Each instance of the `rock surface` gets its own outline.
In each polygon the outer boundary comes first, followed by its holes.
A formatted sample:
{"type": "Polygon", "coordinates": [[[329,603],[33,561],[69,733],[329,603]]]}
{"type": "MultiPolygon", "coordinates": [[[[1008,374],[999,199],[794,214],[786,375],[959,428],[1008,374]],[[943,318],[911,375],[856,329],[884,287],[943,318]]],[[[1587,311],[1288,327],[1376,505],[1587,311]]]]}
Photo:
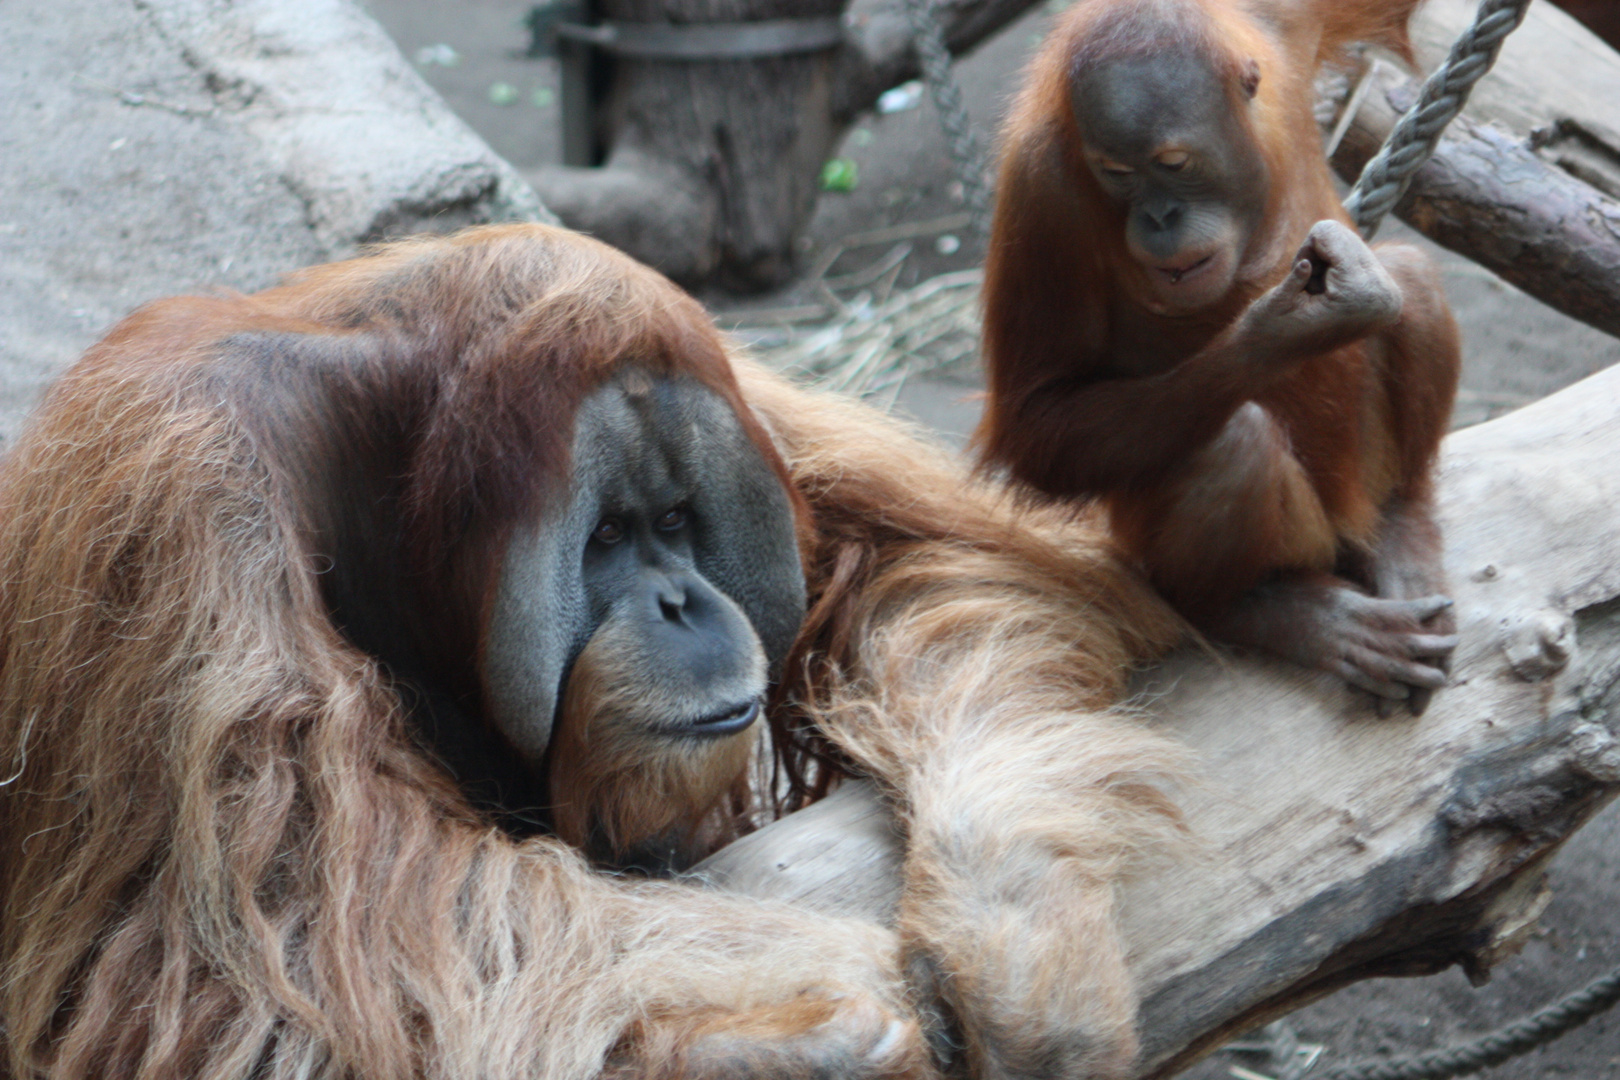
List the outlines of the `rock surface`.
{"type": "Polygon", "coordinates": [[[259,289],[299,266],[352,253],[362,242],[428,229],[453,228],[476,221],[543,216],[533,192],[419,77],[380,27],[347,0],[239,0],[12,0],[0,7],[0,246],[0,435],[10,435],[49,380],[120,317],[146,299],[209,288],[259,289]]]}

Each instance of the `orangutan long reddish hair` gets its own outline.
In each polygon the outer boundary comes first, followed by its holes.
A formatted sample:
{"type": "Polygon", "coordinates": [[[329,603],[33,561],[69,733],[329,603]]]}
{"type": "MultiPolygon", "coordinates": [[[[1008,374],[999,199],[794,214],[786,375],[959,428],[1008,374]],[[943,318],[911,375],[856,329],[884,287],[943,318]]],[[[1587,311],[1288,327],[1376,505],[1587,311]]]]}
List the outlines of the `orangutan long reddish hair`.
{"type": "Polygon", "coordinates": [[[1100,498],[1116,536],[1170,600],[1207,633],[1330,671],[1361,690],[1420,712],[1440,684],[1455,640],[1432,510],[1431,472],[1449,417],[1459,371],[1459,338],[1433,265],[1415,248],[1386,244],[1373,253],[1350,230],[1322,152],[1312,106],[1317,65],[1358,37],[1406,48],[1404,25],[1418,0],[1080,0],[1064,14],[1035,62],[1007,127],[985,285],[985,352],[991,400],[978,438],[986,460],[1039,492],[1067,499],[1100,498]]]}
{"type": "Polygon", "coordinates": [[[67,1078],[922,1076],[932,1071],[912,1005],[939,991],[979,1075],[1120,1076],[1130,1065],[1134,1003],[1113,924],[1113,882],[1131,851],[1173,829],[1160,782],[1178,767],[1175,748],[1108,711],[1130,663],[1167,645],[1180,625],[1087,528],[1011,513],[943,455],[864,407],[803,391],[726,354],[702,310],[662,279],[593,241],[533,225],[395,245],[255,296],[161,301],[127,318],[57,384],[0,469],[0,888],[0,1016],[9,1075],[67,1078]],[[737,805],[738,744],[767,661],[784,674],[771,707],[777,755],[802,794],[851,769],[876,777],[906,818],[909,850],[899,932],[592,868],[646,841],[689,859],[765,808],[737,805]],[[564,688],[550,648],[602,672],[657,647],[674,616],[711,620],[723,670],[699,685],[676,663],[648,682],[564,688]],[[507,816],[532,796],[573,807],[573,837],[543,801],[527,829],[507,816]],[[748,539],[748,559],[725,546],[728,529],[748,539]],[[608,723],[611,764],[591,740],[608,723]],[[674,503],[660,491],[696,476],[674,503]]]}

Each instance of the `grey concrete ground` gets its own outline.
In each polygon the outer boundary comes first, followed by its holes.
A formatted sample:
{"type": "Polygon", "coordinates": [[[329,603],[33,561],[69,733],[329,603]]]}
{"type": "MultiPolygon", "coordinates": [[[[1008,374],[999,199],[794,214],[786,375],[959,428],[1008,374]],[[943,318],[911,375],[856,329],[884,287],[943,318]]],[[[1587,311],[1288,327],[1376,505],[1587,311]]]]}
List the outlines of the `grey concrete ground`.
{"type": "MultiPolygon", "coordinates": [[[[296,266],[344,252],[361,240],[414,227],[498,217],[525,197],[507,169],[423,88],[419,72],[467,123],[520,169],[557,159],[556,75],[548,62],[523,59],[522,0],[369,0],[366,6],[396,38],[410,63],[401,62],[331,0],[240,0],[231,8],[238,32],[198,39],[195,0],[6,0],[0,4],[0,435],[9,435],[48,379],[132,306],[152,297],[213,287],[259,288],[296,266]],[[271,47],[255,48],[254,26],[272,33],[271,47]]],[[[1295,1015],[1301,1037],[1327,1045],[1332,1062],[1411,1051],[1464,1038],[1541,1004],[1620,962],[1620,812],[1610,812],[1576,838],[1551,871],[1557,896],[1540,936],[1484,990],[1471,990],[1459,975],[1362,984],[1295,1015]]],[[[1560,317],[1464,261],[1439,252],[1465,337],[1466,366],[1459,422],[1475,422],[1620,360],[1620,342],[1560,317]]],[[[949,161],[931,109],[922,107],[862,120],[840,151],[860,168],[855,191],[822,198],[804,254],[807,261],[852,231],[957,213],[949,161]]],[[[1038,9],[958,67],[968,105],[986,138],[1048,16],[1038,9]]],[[[1620,1014],[1614,1014],[1536,1054],[1492,1071],[1496,1079],[1620,1076],[1620,1014]]],[[[977,383],[970,372],[911,384],[900,405],[958,440],[973,424],[977,383]]],[[[959,249],[945,255],[924,237],[907,262],[900,285],[977,262],[982,244],[958,229],[959,249]]],[[[706,297],[717,309],[789,304],[802,297],[790,290],[765,298],[706,297]]],[[[1200,1079],[1222,1077],[1236,1059],[1219,1055],[1194,1070],[1200,1079]]],[[[846,254],[839,271],[881,254],[881,249],[846,254]]]]}

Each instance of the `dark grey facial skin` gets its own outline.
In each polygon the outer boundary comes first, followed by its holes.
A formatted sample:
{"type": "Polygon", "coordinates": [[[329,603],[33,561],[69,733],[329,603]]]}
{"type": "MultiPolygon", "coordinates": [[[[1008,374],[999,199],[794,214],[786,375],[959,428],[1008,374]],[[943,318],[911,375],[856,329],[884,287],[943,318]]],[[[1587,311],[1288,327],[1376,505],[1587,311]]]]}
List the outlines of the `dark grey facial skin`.
{"type": "Polygon", "coordinates": [[[804,616],[805,594],[790,502],[778,478],[725,402],[693,380],[651,379],[631,369],[587,397],[576,418],[571,490],[545,507],[545,520],[515,533],[505,554],[485,638],[480,670],[490,718],[517,750],[537,768],[548,743],[568,672],[588,640],[606,626],[639,660],[621,679],[634,681],[655,714],[647,717],[648,729],[677,738],[733,733],[752,720],[765,687],[759,648],[772,668],[780,664],[804,616]]]}
{"type": "Polygon", "coordinates": [[[1082,70],[1072,81],[1071,100],[1089,168],[1106,194],[1126,209],[1126,245],[1132,257],[1146,268],[1159,300],[1170,310],[1192,310],[1224,295],[1236,271],[1244,245],[1259,224],[1266,203],[1267,170],[1253,138],[1238,115],[1253,89],[1227,86],[1204,57],[1181,49],[1121,59],[1082,70]]]}

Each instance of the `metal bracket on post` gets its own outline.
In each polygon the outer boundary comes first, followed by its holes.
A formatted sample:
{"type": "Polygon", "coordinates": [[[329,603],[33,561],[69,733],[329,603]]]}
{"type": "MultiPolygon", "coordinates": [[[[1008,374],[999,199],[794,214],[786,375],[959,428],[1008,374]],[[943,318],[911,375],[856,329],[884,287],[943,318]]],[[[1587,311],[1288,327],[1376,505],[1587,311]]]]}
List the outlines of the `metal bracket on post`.
{"type": "Polygon", "coordinates": [[[563,124],[563,164],[589,166],[601,164],[595,120],[607,85],[608,66],[615,57],[671,61],[717,61],[795,55],[834,48],[844,42],[843,22],[838,16],[695,24],[596,22],[590,0],[552,0],[531,9],[526,21],[531,33],[530,56],[556,55],[560,64],[560,100],[563,124]]]}

